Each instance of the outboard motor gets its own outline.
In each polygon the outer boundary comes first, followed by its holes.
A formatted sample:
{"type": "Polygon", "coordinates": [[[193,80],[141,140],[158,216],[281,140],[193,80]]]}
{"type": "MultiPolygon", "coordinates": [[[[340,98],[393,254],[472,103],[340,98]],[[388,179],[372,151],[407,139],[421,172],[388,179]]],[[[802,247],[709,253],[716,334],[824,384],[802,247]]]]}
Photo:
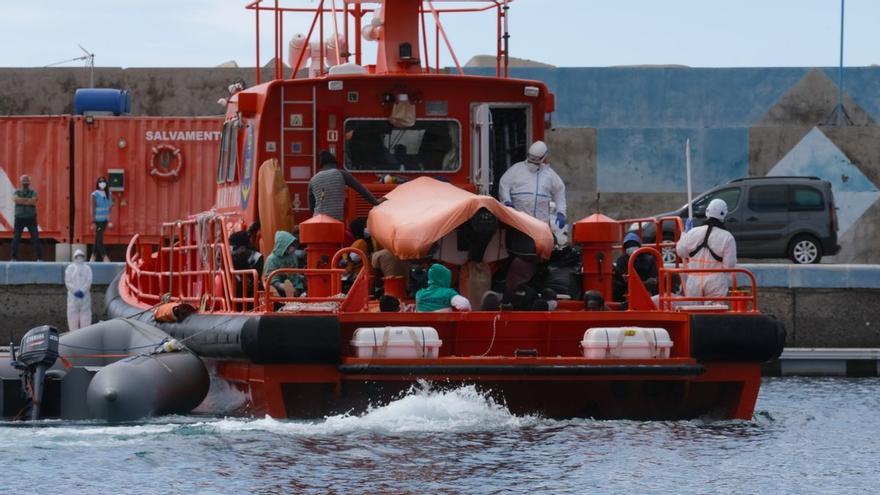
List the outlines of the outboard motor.
{"type": "Polygon", "coordinates": [[[54,364],[59,354],[59,333],[57,329],[51,326],[45,325],[30,330],[23,336],[17,355],[13,346],[13,359],[12,366],[21,371],[22,386],[32,403],[30,420],[35,420],[39,419],[45,381],[46,370],[54,364]]]}

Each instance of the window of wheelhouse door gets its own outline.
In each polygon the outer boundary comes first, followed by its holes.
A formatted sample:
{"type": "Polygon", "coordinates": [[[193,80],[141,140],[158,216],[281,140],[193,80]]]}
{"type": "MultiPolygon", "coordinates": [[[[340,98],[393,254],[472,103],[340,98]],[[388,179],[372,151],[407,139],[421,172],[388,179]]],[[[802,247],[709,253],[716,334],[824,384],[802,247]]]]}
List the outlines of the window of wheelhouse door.
{"type": "Polygon", "coordinates": [[[531,116],[531,108],[528,104],[516,103],[476,103],[472,107],[471,179],[481,194],[489,194],[497,198],[499,179],[510,166],[525,159],[529,145],[532,139],[531,116]]]}

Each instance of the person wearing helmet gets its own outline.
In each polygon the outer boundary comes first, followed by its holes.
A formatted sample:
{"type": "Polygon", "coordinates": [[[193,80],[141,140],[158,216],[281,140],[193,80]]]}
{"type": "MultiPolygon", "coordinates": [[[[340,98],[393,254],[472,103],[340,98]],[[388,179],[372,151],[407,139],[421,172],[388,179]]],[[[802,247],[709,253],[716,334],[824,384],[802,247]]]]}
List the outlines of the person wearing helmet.
{"type": "Polygon", "coordinates": [[[92,314],[90,293],[92,281],[92,272],[89,265],[85,263],[85,254],[81,249],[77,249],[74,254],[74,262],[67,266],[65,272],[65,284],[68,292],[67,301],[68,330],[73,331],[91,324],[92,314]]]}
{"type": "MultiPolygon", "coordinates": [[[[613,279],[612,300],[618,302],[625,301],[628,286],[627,281],[628,268],[631,255],[642,245],[639,235],[635,232],[630,232],[623,238],[623,245],[624,253],[618,257],[612,266],[613,279]]],[[[634,268],[648,290],[652,295],[657,293],[657,286],[658,270],[655,256],[648,253],[642,253],[634,260],[634,268]]]]}
{"type": "Polygon", "coordinates": [[[549,151],[545,143],[541,141],[536,141],[530,146],[526,161],[517,163],[512,166],[504,173],[499,182],[499,200],[506,205],[528,214],[544,222],[552,221],[561,229],[566,225],[566,208],[565,185],[561,178],[549,166],[549,151]],[[555,203],[555,215],[551,218],[551,202],[555,203]]]}
{"type": "MultiPolygon", "coordinates": [[[[734,268],[737,262],[736,245],[733,235],[723,228],[728,211],[728,206],[724,200],[717,198],[711,201],[706,209],[707,222],[703,225],[692,229],[680,238],[676,246],[677,255],[685,261],[687,268],[694,269],[734,268]]],[[[724,273],[689,273],[685,281],[685,297],[696,297],[726,296],[731,275],[724,273]]]]}

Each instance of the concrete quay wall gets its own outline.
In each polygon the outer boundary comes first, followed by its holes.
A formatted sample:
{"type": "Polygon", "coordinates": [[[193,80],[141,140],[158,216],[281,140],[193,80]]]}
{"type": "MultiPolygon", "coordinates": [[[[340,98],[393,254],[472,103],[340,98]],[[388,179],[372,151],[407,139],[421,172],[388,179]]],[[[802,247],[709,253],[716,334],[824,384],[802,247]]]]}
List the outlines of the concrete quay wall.
{"type": "MultiPolygon", "coordinates": [[[[11,340],[18,344],[22,335],[31,328],[41,325],[53,325],[61,331],[67,331],[67,293],[64,283],[64,271],[69,263],[57,262],[0,262],[0,345],[6,345],[11,340]]],[[[111,281],[122,268],[123,263],[90,263],[94,277],[91,292],[93,322],[105,319],[104,298],[106,290],[111,281]]]]}
{"type": "MultiPolygon", "coordinates": [[[[741,265],[755,272],[758,285],[759,307],[763,312],[774,315],[785,323],[788,334],[787,347],[810,348],[880,348],[880,265],[825,265],[801,266],[786,264],[763,264],[759,265],[741,265]]],[[[23,333],[34,326],[50,324],[63,330],[67,329],[66,316],[66,291],[63,285],[63,276],[66,263],[20,263],[0,263],[0,344],[5,344],[11,334],[16,342],[23,333]]],[[[92,289],[93,319],[97,321],[106,317],[104,310],[104,293],[107,286],[122,267],[121,263],[92,263],[94,283],[92,289]]]]}

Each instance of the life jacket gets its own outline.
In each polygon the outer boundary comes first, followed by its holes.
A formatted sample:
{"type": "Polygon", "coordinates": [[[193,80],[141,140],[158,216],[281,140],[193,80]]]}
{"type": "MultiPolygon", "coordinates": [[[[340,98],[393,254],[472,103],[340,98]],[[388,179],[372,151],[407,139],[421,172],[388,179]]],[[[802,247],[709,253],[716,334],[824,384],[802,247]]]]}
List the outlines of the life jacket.
{"type": "Polygon", "coordinates": [[[166,322],[170,323],[182,321],[183,320],[190,315],[197,312],[196,308],[187,303],[181,302],[168,302],[160,305],[153,309],[154,319],[157,322],[166,322]]]}
{"type": "Polygon", "coordinates": [[[723,257],[714,252],[711,248],[708,243],[714,225],[709,225],[706,232],[705,236],[703,240],[694,250],[689,253],[689,257],[692,258],[703,249],[707,249],[712,257],[719,263],[723,262],[723,257]]]}

